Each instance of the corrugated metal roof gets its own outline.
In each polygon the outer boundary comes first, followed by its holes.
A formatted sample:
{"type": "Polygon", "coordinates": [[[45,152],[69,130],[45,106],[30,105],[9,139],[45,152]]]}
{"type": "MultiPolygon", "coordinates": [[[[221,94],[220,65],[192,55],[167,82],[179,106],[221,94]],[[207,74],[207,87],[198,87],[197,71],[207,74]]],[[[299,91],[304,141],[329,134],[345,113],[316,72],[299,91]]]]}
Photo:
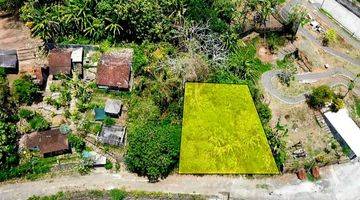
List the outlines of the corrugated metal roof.
{"type": "Polygon", "coordinates": [[[356,124],[350,117],[348,113],[347,109],[341,109],[337,112],[328,112],[324,113],[325,116],[331,124],[336,130],[351,149],[359,158],[360,155],[360,130],[358,126],[356,124]]]}

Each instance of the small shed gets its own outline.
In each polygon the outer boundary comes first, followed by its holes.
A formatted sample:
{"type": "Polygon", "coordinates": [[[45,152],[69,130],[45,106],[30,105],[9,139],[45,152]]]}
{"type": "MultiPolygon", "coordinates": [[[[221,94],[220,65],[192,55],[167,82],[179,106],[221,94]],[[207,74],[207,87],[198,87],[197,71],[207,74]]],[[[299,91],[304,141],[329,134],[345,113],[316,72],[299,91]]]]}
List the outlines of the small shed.
{"type": "Polygon", "coordinates": [[[20,149],[26,148],[30,150],[37,151],[39,151],[43,157],[47,157],[64,154],[68,153],[72,152],[71,151],[66,134],[62,134],[59,129],[51,129],[53,130],[49,130],[40,132],[35,132],[30,134],[26,134],[22,136],[19,143],[20,149]]]}
{"type": "Polygon", "coordinates": [[[105,110],[102,108],[96,108],[94,109],[95,119],[97,121],[101,121],[105,119],[106,115],[105,110]]]}
{"type": "Polygon", "coordinates": [[[5,69],[5,72],[8,73],[18,73],[18,61],[17,52],[16,50],[12,50],[6,51],[0,50],[0,67],[5,69]]]}
{"type": "Polygon", "coordinates": [[[107,98],[105,105],[105,113],[110,116],[114,117],[118,117],[121,113],[122,103],[120,100],[108,99],[107,98]]]}
{"type": "Polygon", "coordinates": [[[62,74],[69,75],[71,74],[72,66],[72,51],[68,49],[52,49],[49,54],[48,58],[49,66],[49,72],[51,75],[55,75],[62,74]]]}
{"type": "Polygon", "coordinates": [[[106,157],[99,154],[93,151],[83,151],[82,156],[86,159],[90,160],[91,161],[93,166],[96,167],[100,167],[105,165],[106,163],[106,159],[107,161],[106,157]]]}
{"type": "Polygon", "coordinates": [[[102,129],[102,130],[98,136],[98,140],[103,143],[106,144],[118,146],[120,146],[124,145],[125,142],[126,128],[122,126],[113,125],[115,126],[104,126],[102,129]]]}

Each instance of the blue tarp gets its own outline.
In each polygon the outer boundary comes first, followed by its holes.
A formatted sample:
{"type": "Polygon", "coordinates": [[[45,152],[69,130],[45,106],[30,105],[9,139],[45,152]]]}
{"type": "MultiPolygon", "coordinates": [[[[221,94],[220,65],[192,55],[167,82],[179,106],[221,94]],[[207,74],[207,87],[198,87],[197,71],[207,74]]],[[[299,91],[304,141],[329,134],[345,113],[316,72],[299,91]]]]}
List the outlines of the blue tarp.
{"type": "Polygon", "coordinates": [[[106,115],[105,110],[102,108],[96,108],[94,109],[95,115],[95,120],[97,121],[101,121],[105,119],[106,115]]]}

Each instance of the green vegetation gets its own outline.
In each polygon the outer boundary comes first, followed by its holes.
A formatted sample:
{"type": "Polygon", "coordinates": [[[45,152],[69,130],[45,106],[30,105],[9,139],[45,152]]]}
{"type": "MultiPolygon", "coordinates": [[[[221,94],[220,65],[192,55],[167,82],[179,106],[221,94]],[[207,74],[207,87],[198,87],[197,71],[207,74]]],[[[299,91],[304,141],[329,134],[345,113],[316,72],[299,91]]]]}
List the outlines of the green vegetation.
{"type": "Polygon", "coordinates": [[[53,158],[45,158],[31,157],[27,162],[23,163],[18,166],[10,168],[11,169],[1,169],[0,172],[0,182],[14,178],[17,178],[24,177],[31,180],[34,180],[40,176],[49,172],[50,172],[51,168],[56,162],[56,158],[52,157],[53,158]]]}
{"type": "Polygon", "coordinates": [[[180,127],[167,124],[157,124],[152,122],[143,127],[136,128],[133,133],[128,142],[129,148],[126,154],[125,161],[129,170],[137,173],[142,176],[147,176],[150,182],[156,182],[160,178],[165,178],[172,170],[176,165],[179,157],[180,131],[180,127]]]}
{"type": "Polygon", "coordinates": [[[358,117],[360,117],[360,100],[359,99],[355,99],[355,111],[358,117]]]}
{"type": "Polygon", "coordinates": [[[18,113],[18,115],[20,119],[24,119],[28,122],[29,126],[24,128],[26,130],[23,132],[41,131],[42,131],[46,130],[50,128],[50,124],[43,116],[36,112],[26,109],[20,109],[18,113]]]}
{"type": "Polygon", "coordinates": [[[107,200],[113,200],[134,199],[171,199],[184,200],[188,199],[199,200],[203,200],[207,198],[199,195],[189,194],[172,194],[157,192],[130,191],[129,192],[122,189],[113,189],[111,190],[91,190],[81,191],[63,192],[59,192],[53,195],[47,196],[32,196],[27,200],[66,200],[81,199],[102,200],[106,199],[107,200]]]}
{"type": "Polygon", "coordinates": [[[327,85],[323,85],[313,89],[312,93],[311,93],[308,101],[311,107],[315,108],[316,109],[320,109],[326,106],[330,106],[330,107],[333,112],[337,112],[337,111],[345,106],[343,99],[340,95],[336,95],[332,89],[328,86],[327,85]]]}
{"type": "Polygon", "coordinates": [[[104,165],[105,169],[109,170],[113,168],[113,165],[111,161],[109,160],[107,160],[105,166],[104,165]]]}
{"type": "Polygon", "coordinates": [[[13,85],[14,91],[14,95],[18,103],[24,104],[22,103],[30,105],[39,97],[39,92],[40,90],[38,86],[33,82],[31,77],[30,75],[26,75],[14,81],[13,85]]]}
{"type": "Polygon", "coordinates": [[[275,174],[279,172],[276,166],[268,144],[251,96],[247,86],[241,85],[207,84],[187,83],[185,90],[185,99],[182,137],[179,173],[210,174],[228,174],[232,173],[255,174],[275,174]]]}
{"type": "Polygon", "coordinates": [[[1,103],[0,110],[0,169],[6,171],[17,165],[19,161],[19,156],[17,152],[18,151],[17,142],[19,135],[15,125],[18,120],[16,116],[17,110],[15,102],[12,101],[12,98],[10,98],[10,90],[6,76],[3,69],[0,69],[0,105],[1,103]]]}
{"type": "Polygon", "coordinates": [[[103,124],[107,126],[111,126],[115,124],[116,123],[115,119],[114,119],[110,117],[105,117],[104,121],[103,119],[103,124]]]}
{"type": "Polygon", "coordinates": [[[86,146],[85,142],[79,137],[73,134],[68,134],[68,139],[69,143],[71,146],[71,147],[75,148],[75,149],[77,153],[82,153],[84,149],[85,151],[86,146]]]}
{"type": "Polygon", "coordinates": [[[309,99],[309,104],[313,107],[318,109],[323,107],[328,103],[330,103],[333,99],[335,95],[334,93],[329,86],[325,85],[323,85],[313,89],[309,99]]]}
{"type": "Polygon", "coordinates": [[[325,46],[329,46],[329,44],[333,44],[337,43],[338,39],[338,36],[335,30],[333,29],[328,29],[325,33],[323,37],[322,44],[325,46]]]}
{"type": "MultiPolygon", "coordinates": [[[[167,41],[172,38],[179,24],[181,25],[186,21],[201,24],[207,23],[212,31],[223,33],[225,39],[230,39],[240,30],[242,30],[246,23],[254,23],[248,20],[248,15],[255,12],[260,15],[256,23],[263,24],[269,16],[279,4],[285,0],[250,1],[239,2],[237,1],[226,1],[216,0],[210,1],[188,0],[161,0],[154,2],[150,2],[146,0],[129,1],[119,0],[89,0],[85,1],[69,0],[65,0],[60,4],[56,1],[49,1],[27,0],[25,4],[20,11],[21,18],[31,29],[34,35],[39,36],[46,41],[53,41],[69,43],[81,43],[100,42],[104,40],[108,40],[112,43],[126,41],[133,41],[140,42],[145,40],[154,41],[167,41]]],[[[21,4],[17,6],[11,6],[16,10],[21,4]]]]}

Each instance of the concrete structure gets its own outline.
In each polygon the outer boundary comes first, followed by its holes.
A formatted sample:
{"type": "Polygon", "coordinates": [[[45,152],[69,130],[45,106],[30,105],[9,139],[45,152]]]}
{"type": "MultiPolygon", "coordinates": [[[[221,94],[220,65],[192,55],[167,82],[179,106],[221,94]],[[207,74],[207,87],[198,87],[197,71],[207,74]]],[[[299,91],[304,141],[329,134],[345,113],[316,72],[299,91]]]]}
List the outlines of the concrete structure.
{"type": "Polygon", "coordinates": [[[118,100],[108,99],[107,98],[105,105],[105,109],[104,109],[106,114],[113,117],[117,117],[121,114],[122,102],[118,100]]]}
{"type": "Polygon", "coordinates": [[[126,128],[121,126],[104,126],[102,129],[102,130],[98,137],[98,140],[103,143],[117,146],[121,146],[124,145],[125,142],[126,128]]]}
{"type": "Polygon", "coordinates": [[[8,73],[17,73],[18,71],[18,62],[17,51],[15,50],[8,51],[4,51],[0,50],[0,67],[5,69],[5,72],[8,73]]]}
{"type": "Polygon", "coordinates": [[[92,163],[93,166],[96,167],[104,166],[106,163],[106,157],[99,154],[93,151],[83,151],[83,153],[82,154],[85,159],[89,159],[92,163]]]}
{"type": "Polygon", "coordinates": [[[352,151],[351,155],[348,157],[353,158],[357,156],[359,157],[360,155],[360,130],[358,126],[356,124],[350,117],[348,113],[347,109],[342,109],[337,112],[325,112],[324,114],[327,122],[337,138],[338,139],[340,139],[340,143],[345,144],[350,147],[352,151]]]}

